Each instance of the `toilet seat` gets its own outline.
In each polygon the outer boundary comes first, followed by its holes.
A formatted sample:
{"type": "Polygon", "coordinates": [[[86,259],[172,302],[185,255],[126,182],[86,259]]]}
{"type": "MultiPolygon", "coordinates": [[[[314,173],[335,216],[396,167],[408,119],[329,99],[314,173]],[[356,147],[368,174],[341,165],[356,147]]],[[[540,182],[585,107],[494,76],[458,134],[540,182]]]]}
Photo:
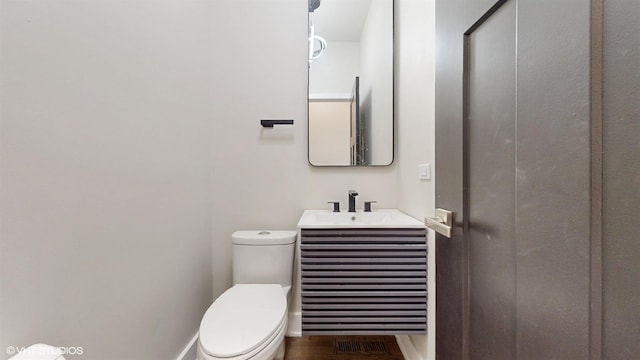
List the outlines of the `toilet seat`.
{"type": "Polygon", "coordinates": [[[205,314],[200,325],[199,348],[202,357],[212,359],[242,360],[252,358],[273,343],[279,344],[284,336],[287,322],[287,303],[284,289],[278,284],[238,284],[225,292],[211,305],[205,314]]]}
{"type": "Polygon", "coordinates": [[[233,357],[215,357],[205,352],[202,348],[200,341],[198,341],[197,352],[198,350],[198,359],[209,360],[271,360],[283,341],[287,326],[287,321],[283,321],[276,332],[268,340],[252,351],[248,353],[233,357]]]}

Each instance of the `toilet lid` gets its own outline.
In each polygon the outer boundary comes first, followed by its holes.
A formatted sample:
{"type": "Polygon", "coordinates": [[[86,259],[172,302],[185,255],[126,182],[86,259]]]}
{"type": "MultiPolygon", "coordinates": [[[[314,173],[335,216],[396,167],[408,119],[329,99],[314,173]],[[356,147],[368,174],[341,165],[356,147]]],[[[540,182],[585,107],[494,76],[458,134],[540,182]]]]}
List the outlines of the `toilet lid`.
{"type": "Polygon", "coordinates": [[[206,312],[201,322],[199,338],[202,349],[207,353],[215,357],[232,357],[244,354],[253,350],[259,346],[265,341],[276,331],[286,315],[287,304],[285,294],[282,287],[277,284],[238,284],[225,292],[212,304],[206,312]]]}

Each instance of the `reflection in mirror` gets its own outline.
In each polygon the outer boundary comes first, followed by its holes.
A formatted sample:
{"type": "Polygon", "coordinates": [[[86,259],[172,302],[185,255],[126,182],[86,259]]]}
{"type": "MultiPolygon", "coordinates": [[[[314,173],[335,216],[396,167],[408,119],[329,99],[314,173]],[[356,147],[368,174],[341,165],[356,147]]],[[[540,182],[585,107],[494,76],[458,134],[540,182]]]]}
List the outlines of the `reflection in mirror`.
{"type": "Polygon", "coordinates": [[[316,166],[371,166],[390,165],[393,159],[393,0],[309,0],[309,162],[316,166]]]}

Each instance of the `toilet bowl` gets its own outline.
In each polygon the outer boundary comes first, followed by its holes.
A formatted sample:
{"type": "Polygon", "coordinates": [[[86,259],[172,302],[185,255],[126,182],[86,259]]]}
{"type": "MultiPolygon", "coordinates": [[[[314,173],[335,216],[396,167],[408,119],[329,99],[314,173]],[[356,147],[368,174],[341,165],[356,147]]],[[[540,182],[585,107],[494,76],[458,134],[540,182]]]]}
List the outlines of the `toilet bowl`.
{"type": "Polygon", "coordinates": [[[235,285],[226,291],[211,304],[202,319],[199,333],[197,355],[198,360],[263,360],[282,359],[284,355],[284,336],[286,332],[288,319],[287,300],[291,286],[294,248],[297,232],[291,231],[238,231],[233,234],[233,276],[235,285]]]}
{"type": "Polygon", "coordinates": [[[269,360],[273,358],[281,344],[287,327],[287,310],[286,291],[278,284],[238,284],[225,292],[209,307],[201,322],[198,346],[198,355],[201,360],[225,359],[230,360],[269,360]]]}

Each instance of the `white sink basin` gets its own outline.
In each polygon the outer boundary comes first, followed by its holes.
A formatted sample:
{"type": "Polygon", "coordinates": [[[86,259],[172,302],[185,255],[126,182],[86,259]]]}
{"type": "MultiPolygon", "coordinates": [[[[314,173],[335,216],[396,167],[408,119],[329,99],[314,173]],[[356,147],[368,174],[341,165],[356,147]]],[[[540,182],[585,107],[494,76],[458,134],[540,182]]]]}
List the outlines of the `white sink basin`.
{"type": "Polygon", "coordinates": [[[370,212],[364,212],[360,210],[354,213],[344,212],[333,212],[326,210],[305,210],[298,224],[298,228],[304,228],[308,229],[317,228],[344,228],[348,227],[385,228],[393,228],[397,227],[408,228],[425,228],[423,223],[395,209],[377,209],[370,212]]]}

